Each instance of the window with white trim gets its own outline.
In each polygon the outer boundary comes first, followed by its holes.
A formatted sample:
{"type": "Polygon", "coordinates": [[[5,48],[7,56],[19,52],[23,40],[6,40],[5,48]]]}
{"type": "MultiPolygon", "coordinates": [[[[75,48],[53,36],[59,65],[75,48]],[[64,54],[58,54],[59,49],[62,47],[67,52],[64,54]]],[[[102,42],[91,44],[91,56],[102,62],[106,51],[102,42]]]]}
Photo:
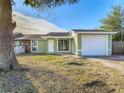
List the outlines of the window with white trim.
{"type": "Polygon", "coordinates": [[[38,50],[38,46],[37,48],[38,44],[37,40],[32,40],[32,51],[35,52],[38,50]]]}
{"type": "Polygon", "coordinates": [[[62,40],[58,40],[58,51],[69,51],[69,39],[60,39],[62,40]]]}

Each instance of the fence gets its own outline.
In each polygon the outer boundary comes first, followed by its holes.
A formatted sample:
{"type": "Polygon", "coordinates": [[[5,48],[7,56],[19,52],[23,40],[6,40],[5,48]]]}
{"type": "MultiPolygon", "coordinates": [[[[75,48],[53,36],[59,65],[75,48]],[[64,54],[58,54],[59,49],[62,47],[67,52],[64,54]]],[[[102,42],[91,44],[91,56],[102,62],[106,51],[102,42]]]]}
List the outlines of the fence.
{"type": "Polygon", "coordinates": [[[13,48],[15,49],[14,50],[15,54],[18,54],[26,52],[25,51],[25,49],[21,46],[17,46],[13,48]]]}
{"type": "Polygon", "coordinates": [[[124,41],[113,41],[112,44],[112,48],[113,54],[124,54],[124,41]]]}

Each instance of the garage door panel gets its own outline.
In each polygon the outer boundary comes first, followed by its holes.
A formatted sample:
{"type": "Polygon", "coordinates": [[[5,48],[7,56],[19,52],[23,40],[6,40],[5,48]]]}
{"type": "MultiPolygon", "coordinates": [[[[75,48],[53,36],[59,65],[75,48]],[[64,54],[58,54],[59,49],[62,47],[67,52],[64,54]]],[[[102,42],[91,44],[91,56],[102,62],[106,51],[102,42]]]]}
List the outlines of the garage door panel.
{"type": "Polygon", "coordinates": [[[91,56],[92,56],[107,55],[108,45],[108,35],[82,35],[82,55],[91,56]]]}

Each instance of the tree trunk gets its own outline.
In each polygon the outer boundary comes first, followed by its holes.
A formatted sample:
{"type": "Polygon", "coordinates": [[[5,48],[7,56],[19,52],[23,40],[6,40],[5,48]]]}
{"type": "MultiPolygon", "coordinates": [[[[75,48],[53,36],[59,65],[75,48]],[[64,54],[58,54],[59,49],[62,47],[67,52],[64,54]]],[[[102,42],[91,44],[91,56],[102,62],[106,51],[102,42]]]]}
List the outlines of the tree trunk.
{"type": "Polygon", "coordinates": [[[7,71],[11,69],[20,70],[21,68],[18,63],[16,59],[16,57],[14,53],[13,40],[13,31],[16,26],[14,21],[14,23],[13,24],[12,17],[12,0],[0,0],[0,70],[2,70],[7,71]]]}

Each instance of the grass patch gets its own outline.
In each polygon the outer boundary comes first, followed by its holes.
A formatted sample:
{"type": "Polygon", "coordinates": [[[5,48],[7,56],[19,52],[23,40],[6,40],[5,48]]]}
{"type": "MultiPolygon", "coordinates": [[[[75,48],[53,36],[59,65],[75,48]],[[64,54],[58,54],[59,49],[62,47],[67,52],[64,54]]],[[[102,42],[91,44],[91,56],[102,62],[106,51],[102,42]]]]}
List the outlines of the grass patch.
{"type": "Polygon", "coordinates": [[[34,56],[33,59],[35,60],[42,61],[46,61],[56,63],[60,63],[64,62],[64,58],[60,56],[50,55],[43,55],[39,56],[34,56]]]}

